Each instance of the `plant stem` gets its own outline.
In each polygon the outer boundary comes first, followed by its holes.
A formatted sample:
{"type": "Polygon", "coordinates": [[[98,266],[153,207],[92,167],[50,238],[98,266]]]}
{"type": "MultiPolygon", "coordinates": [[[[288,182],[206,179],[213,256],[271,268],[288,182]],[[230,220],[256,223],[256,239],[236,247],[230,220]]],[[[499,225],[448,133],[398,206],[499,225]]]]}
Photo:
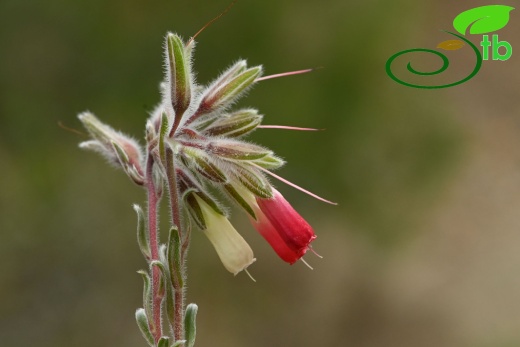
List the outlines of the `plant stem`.
{"type": "MultiPolygon", "coordinates": [[[[174,227],[175,225],[179,234],[179,239],[182,243],[183,237],[179,199],[179,195],[176,176],[173,150],[169,148],[166,151],[166,166],[167,180],[172,220],[174,227]]],[[[173,280],[172,284],[174,288],[174,301],[175,305],[174,314],[174,340],[178,341],[183,339],[184,331],[183,323],[184,309],[185,304],[184,299],[184,285],[185,280],[184,261],[184,257],[181,257],[181,262],[179,272],[183,278],[182,282],[178,280],[173,280]]]]}
{"type": "MultiPolygon", "coordinates": [[[[158,241],[158,233],[157,226],[158,216],[157,209],[159,200],[153,179],[153,159],[150,154],[147,161],[146,176],[146,181],[148,205],[148,229],[151,253],[151,260],[149,261],[159,260],[158,241]]],[[[162,335],[161,316],[161,307],[162,297],[159,293],[160,277],[159,268],[156,266],[152,266],[152,298],[153,326],[151,328],[156,344],[162,335]]]]}

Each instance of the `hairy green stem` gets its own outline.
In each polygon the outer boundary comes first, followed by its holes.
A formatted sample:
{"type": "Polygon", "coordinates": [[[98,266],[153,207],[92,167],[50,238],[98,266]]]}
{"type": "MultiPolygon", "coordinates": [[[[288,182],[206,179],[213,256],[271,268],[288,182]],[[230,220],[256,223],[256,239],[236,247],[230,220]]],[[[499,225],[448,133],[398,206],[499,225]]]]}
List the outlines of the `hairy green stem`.
{"type": "MultiPolygon", "coordinates": [[[[158,213],[157,209],[159,200],[153,179],[153,160],[152,156],[149,156],[147,161],[146,176],[146,182],[148,205],[148,230],[150,243],[151,257],[150,261],[159,260],[157,223],[158,219],[158,213]]],[[[161,316],[161,309],[162,297],[159,293],[160,281],[160,276],[159,268],[153,265],[152,270],[152,296],[153,326],[150,327],[156,343],[157,343],[162,335],[161,316]]]]}
{"type": "MultiPolygon", "coordinates": [[[[167,181],[172,219],[173,224],[177,229],[179,240],[183,240],[182,224],[181,219],[181,214],[179,200],[179,195],[177,181],[175,170],[174,155],[172,149],[168,148],[166,151],[166,163],[167,181]]],[[[184,281],[173,281],[175,306],[174,311],[174,337],[175,341],[183,340],[184,335],[184,309],[185,305],[184,298],[184,281]]],[[[184,259],[182,258],[179,271],[180,270],[181,275],[185,280],[184,259]]],[[[174,269],[170,269],[170,271],[174,271],[174,269]]]]}

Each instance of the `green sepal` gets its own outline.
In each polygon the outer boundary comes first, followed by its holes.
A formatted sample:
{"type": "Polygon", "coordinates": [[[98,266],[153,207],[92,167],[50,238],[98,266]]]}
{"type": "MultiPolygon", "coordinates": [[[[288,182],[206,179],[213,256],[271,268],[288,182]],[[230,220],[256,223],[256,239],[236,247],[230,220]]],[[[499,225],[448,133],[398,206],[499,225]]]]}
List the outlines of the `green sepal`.
{"type": "Polygon", "coordinates": [[[170,273],[172,283],[176,283],[180,289],[184,287],[184,279],[182,274],[182,270],[181,247],[181,240],[178,229],[175,226],[170,229],[168,241],[167,257],[168,265],[170,273]]]}
{"type": "Polygon", "coordinates": [[[235,189],[231,184],[226,184],[225,186],[224,184],[224,188],[228,193],[235,201],[238,205],[242,207],[252,218],[256,220],[256,216],[252,208],[235,189]]]}
{"type": "Polygon", "coordinates": [[[175,34],[170,33],[167,37],[167,42],[168,60],[170,71],[170,77],[171,99],[173,108],[175,112],[175,117],[182,117],[182,116],[188,107],[191,100],[191,86],[189,61],[189,57],[186,56],[185,46],[180,37],[175,34]]]}
{"type": "Polygon", "coordinates": [[[203,192],[199,189],[192,188],[188,188],[183,194],[182,199],[186,204],[188,211],[193,219],[197,225],[201,230],[205,230],[207,228],[205,220],[203,215],[202,210],[199,204],[195,198],[195,194],[212,208],[215,212],[224,216],[226,215],[216,202],[208,195],[203,192]]]}
{"type": "Polygon", "coordinates": [[[261,167],[266,169],[271,170],[277,169],[281,167],[285,164],[284,160],[278,157],[273,154],[271,154],[264,157],[257,159],[254,160],[253,163],[261,167]]]}
{"type": "Polygon", "coordinates": [[[85,112],[77,116],[78,117],[91,136],[105,145],[109,145],[111,141],[115,139],[117,132],[109,126],[101,122],[96,116],[89,112],[85,112]]]}
{"type": "Polygon", "coordinates": [[[185,196],[184,200],[186,204],[188,212],[197,225],[201,230],[205,230],[206,229],[206,225],[204,217],[200,206],[196,200],[193,193],[190,188],[189,192],[185,196]]]}
{"type": "Polygon", "coordinates": [[[200,131],[202,131],[210,126],[218,120],[220,116],[220,114],[216,113],[217,114],[212,114],[205,117],[199,121],[194,125],[195,130],[200,131]]]}
{"type": "Polygon", "coordinates": [[[157,347],[169,347],[169,337],[165,336],[164,336],[160,338],[157,344],[157,347]]]}
{"type": "Polygon", "coordinates": [[[246,70],[247,66],[247,62],[244,60],[238,60],[234,65],[229,68],[216,79],[213,83],[214,86],[219,86],[230,81],[230,80],[246,70]]]}
{"type": "Polygon", "coordinates": [[[186,200],[190,194],[195,193],[203,200],[216,212],[222,215],[226,215],[226,214],[213,198],[212,198],[207,194],[203,192],[203,188],[201,188],[199,184],[193,181],[190,177],[184,176],[182,180],[183,182],[188,188],[182,192],[182,200],[186,200]]]}
{"type": "Polygon", "coordinates": [[[88,141],[80,143],[80,147],[86,149],[93,150],[105,156],[111,163],[122,166],[130,177],[136,184],[143,185],[144,179],[139,174],[133,173],[127,170],[133,166],[137,167],[141,165],[142,150],[138,144],[131,138],[103,123],[95,116],[91,113],[85,112],[78,115],[79,119],[87,130],[90,135],[95,141],[88,141]]]}
{"type": "Polygon", "coordinates": [[[227,115],[222,116],[215,122],[209,126],[204,131],[205,134],[213,136],[238,137],[248,133],[255,129],[261,122],[263,117],[258,114],[257,110],[251,109],[246,109],[244,110],[240,110],[227,115]]]}
{"type": "Polygon", "coordinates": [[[111,143],[113,147],[117,157],[121,165],[124,167],[130,164],[130,162],[129,158],[127,154],[121,146],[114,141],[111,141],[111,143]]]}
{"type": "Polygon", "coordinates": [[[263,175],[255,170],[250,170],[240,165],[235,165],[235,174],[239,181],[250,191],[255,195],[262,198],[268,199],[272,198],[273,195],[271,186],[263,175]]]}
{"type": "Polygon", "coordinates": [[[130,160],[129,156],[120,145],[114,141],[111,141],[112,148],[118,161],[122,168],[129,177],[135,183],[139,185],[144,185],[144,178],[138,171],[135,166],[130,160]]]}
{"type": "Polygon", "coordinates": [[[198,305],[192,303],[187,306],[185,315],[184,320],[185,336],[187,344],[186,347],[193,347],[195,342],[196,334],[196,317],[198,309],[198,305]]]}
{"type": "MultiPolygon", "coordinates": [[[[147,317],[153,317],[152,302],[152,289],[151,287],[152,285],[150,277],[147,271],[143,270],[139,270],[138,273],[142,275],[144,285],[143,292],[143,304],[145,312],[147,317]]],[[[150,328],[151,330],[155,330],[154,322],[152,319],[149,324],[150,324],[150,328]]]]}
{"type": "Polygon", "coordinates": [[[259,159],[272,154],[273,152],[267,149],[260,146],[237,140],[218,140],[213,142],[208,145],[208,150],[222,158],[230,160],[246,161],[259,159]]]}
{"type": "Polygon", "coordinates": [[[135,204],[134,203],[133,207],[137,215],[137,238],[139,247],[143,255],[148,262],[151,258],[151,254],[149,236],[146,230],[146,218],[144,213],[142,209],[139,205],[135,204]]]}
{"type": "Polygon", "coordinates": [[[200,190],[197,193],[197,195],[213,209],[217,213],[225,216],[226,214],[222,209],[216,202],[214,199],[200,190]]]}
{"type": "Polygon", "coordinates": [[[262,71],[261,65],[241,72],[232,78],[220,85],[216,85],[214,89],[209,92],[203,99],[201,104],[206,112],[208,112],[226,106],[232,102],[242,94],[247,88],[251,86],[260,75],[262,71]]]}
{"type": "Polygon", "coordinates": [[[150,330],[148,321],[147,316],[144,309],[143,308],[139,308],[138,310],[137,308],[135,315],[137,323],[138,326],[143,336],[150,346],[155,346],[154,341],[154,339],[150,330]]]}
{"type": "MultiPolygon", "coordinates": [[[[204,151],[198,150],[194,148],[188,148],[184,147],[183,153],[191,159],[195,164],[195,169],[202,175],[210,180],[218,183],[222,183],[227,181],[225,174],[214,164],[210,161],[204,151]]],[[[185,160],[189,163],[191,161],[185,160]]]]}
{"type": "Polygon", "coordinates": [[[173,345],[172,343],[171,347],[179,347],[184,346],[184,345],[186,342],[186,340],[180,340],[176,341],[173,345]]]}

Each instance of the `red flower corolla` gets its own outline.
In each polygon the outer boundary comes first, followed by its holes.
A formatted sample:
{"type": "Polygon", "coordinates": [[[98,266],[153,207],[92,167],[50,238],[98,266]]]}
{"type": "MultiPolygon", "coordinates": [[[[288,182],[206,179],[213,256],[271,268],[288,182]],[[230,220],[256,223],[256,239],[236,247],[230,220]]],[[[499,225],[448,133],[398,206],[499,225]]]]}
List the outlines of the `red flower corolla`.
{"type": "Polygon", "coordinates": [[[309,244],[316,238],[316,236],[311,226],[303,219],[277,190],[273,188],[273,198],[267,199],[256,197],[258,208],[254,207],[257,220],[252,220],[253,225],[281,258],[288,263],[293,264],[303,256],[309,248],[309,244]]]}

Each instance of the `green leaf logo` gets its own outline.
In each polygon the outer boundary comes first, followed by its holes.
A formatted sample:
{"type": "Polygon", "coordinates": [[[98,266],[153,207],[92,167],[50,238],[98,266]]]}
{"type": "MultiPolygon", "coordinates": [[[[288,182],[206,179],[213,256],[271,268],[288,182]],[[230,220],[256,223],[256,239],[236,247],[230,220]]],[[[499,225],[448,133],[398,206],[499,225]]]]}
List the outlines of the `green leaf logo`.
{"type": "Polygon", "coordinates": [[[509,20],[509,12],[515,8],[513,7],[502,5],[489,5],[475,8],[463,12],[456,17],[453,22],[453,25],[456,30],[463,35],[465,35],[468,28],[470,28],[469,33],[472,34],[483,34],[496,31],[506,26],[509,20]]]}

